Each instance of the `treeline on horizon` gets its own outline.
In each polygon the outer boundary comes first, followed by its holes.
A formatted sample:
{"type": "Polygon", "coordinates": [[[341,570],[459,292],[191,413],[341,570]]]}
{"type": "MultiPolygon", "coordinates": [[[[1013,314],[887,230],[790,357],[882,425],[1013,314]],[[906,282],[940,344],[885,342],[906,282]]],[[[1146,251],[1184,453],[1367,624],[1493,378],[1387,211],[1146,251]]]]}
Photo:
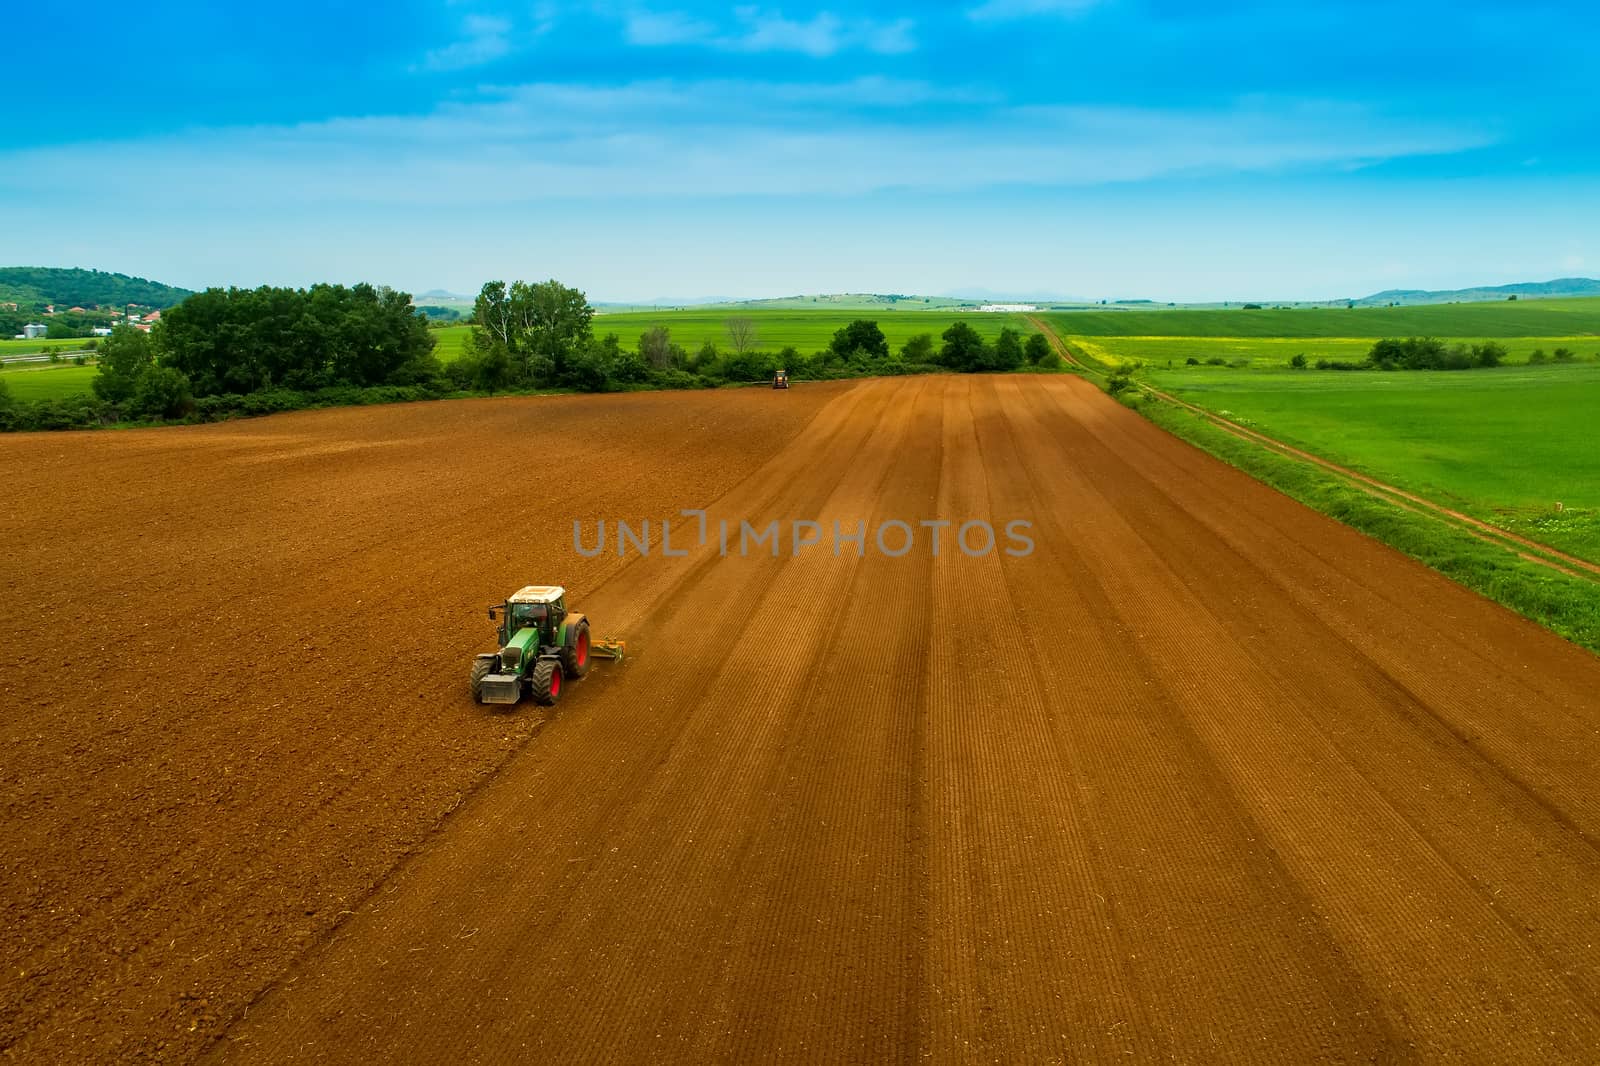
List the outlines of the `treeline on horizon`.
{"type": "Polygon", "coordinates": [[[13,400],[0,379],[0,430],[65,429],[133,422],[206,421],[304,408],[433,399],[449,395],[551,390],[598,392],[659,388],[700,388],[768,380],[781,368],[797,380],[942,371],[1002,371],[1057,362],[1044,336],[1004,328],[992,344],[959,319],[938,337],[921,333],[893,352],[875,321],[861,319],[839,330],[826,349],[805,355],[791,347],[773,353],[756,348],[756,329],[751,319],[729,318],[726,349],[708,341],[693,352],[674,341],[665,325],[648,329],[629,347],[616,334],[594,335],[594,312],[584,293],[553,280],[539,283],[493,281],[484,285],[475,302],[469,347],[458,360],[444,365],[435,355],[429,320],[404,292],[368,285],[315,285],[309,288],[207,289],[168,309],[149,334],[123,326],[100,342],[93,395],[26,402],[13,400]]]}

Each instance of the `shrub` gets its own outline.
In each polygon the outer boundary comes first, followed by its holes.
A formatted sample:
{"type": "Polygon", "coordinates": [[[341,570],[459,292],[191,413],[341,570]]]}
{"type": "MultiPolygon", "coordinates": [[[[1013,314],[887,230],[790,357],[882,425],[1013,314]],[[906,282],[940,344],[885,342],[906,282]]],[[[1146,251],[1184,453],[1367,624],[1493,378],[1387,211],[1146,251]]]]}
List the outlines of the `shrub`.
{"type": "Polygon", "coordinates": [[[1289,360],[1289,366],[1293,369],[1306,369],[1308,365],[1307,358],[1304,353],[1298,353],[1289,360]]]}
{"type": "Polygon", "coordinates": [[[1227,362],[1223,357],[1217,356],[1212,356],[1205,359],[1205,365],[1212,366],[1226,366],[1227,362]]]}
{"type": "Polygon", "coordinates": [[[1134,380],[1130,371],[1126,367],[1117,369],[1108,379],[1107,386],[1109,392],[1113,395],[1118,395],[1134,387],[1134,380]]]}
{"type": "Polygon", "coordinates": [[[1502,364],[1509,354],[1508,350],[1502,345],[1493,341],[1486,341],[1473,346],[1472,353],[1475,364],[1480,367],[1496,367],[1502,364]]]}
{"type": "Polygon", "coordinates": [[[1561,347],[1554,350],[1553,355],[1556,362],[1573,362],[1575,355],[1569,348],[1561,347]]]}
{"type": "Polygon", "coordinates": [[[1531,366],[1545,363],[1548,357],[1543,349],[1536,349],[1528,356],[1528,362],[1531,366]]]}
{"type": "Polygon", "coordinates": [[[928,364],[935,362],[936,352],[934,337],[929,333],[923,333],[911,336],[900,349],[900,355],[907,363],[928,364]]]}
{"type": "Polygon", "coordinates": [[[1191,356],[1185,359],[1185,365],[1190,366],[1197,366],[1201,365],[1200,360],[1195,357],[1191,356]]]}

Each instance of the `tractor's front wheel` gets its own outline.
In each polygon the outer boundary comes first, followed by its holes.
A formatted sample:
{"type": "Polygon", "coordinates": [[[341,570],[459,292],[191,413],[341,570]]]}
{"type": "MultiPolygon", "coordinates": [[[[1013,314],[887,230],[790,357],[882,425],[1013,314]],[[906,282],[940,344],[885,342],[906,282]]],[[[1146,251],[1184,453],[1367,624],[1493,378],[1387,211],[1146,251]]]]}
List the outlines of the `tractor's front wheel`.
{"type": "Polygon", "coordinates": [[[482,702],[481,694],[483,679],[492,671],[493,661],[489,659],[479,659],[474,661],[471,671],[470,682],[471,694],[475,702],[482,702]]]}
{"type": "Polygon", "coordinates": [[[530,675],[530,686],[532,697],[537,704],[544,706],[551,706],[557,703],[560,697],[564,679],[560,662],[548,659],[540,659],[535,665],[530,675]]]}
{"type": "Polygon", "coordinates": [[[560,650],[561,663],[565,678],[572,680],[582,679],[589,670],[591,658],[589,625],[586,620],[578,623],[577,629],[572,645],[560,650]]]}

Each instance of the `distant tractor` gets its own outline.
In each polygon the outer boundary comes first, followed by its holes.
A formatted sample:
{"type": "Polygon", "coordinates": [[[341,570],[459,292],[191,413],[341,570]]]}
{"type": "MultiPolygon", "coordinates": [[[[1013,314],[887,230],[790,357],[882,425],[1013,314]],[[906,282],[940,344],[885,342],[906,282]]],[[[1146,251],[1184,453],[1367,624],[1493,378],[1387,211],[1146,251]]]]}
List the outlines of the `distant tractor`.
{"type": "Polygon", "coordinates": [[[498,621],[499,652],[476,655],[471,670],[471,694],[479,704],[517,704],[526,690],[537,704],[548,706],[557,703],[567,682],[583,678],[595,657],[621,660],[625,650],[624,642],[593,640],[586,616],[568,612],[564,602],[565,590],[559,586],[524,586],[502,604],[488,608],[489,619],[498,621]]]}
{"type": "Polygon", "coordinates": [[[789,389],[789,379],[787,369],[778,369],[775,373],[772,385],[773,389],[789,389]]]}

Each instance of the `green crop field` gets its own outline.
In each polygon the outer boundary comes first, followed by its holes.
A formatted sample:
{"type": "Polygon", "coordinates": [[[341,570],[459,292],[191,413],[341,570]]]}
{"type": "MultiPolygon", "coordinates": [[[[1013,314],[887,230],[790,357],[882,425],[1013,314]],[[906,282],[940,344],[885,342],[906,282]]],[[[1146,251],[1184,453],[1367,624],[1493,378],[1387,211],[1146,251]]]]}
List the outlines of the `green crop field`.
{"type": "MultiPolygon", "coordinates": [[[[859,317],[876,321],[895,350],[917,333],[930,333],[936,338],[958,318],[970,323],[981,335],[993,339],[1005,325],[1027,334],[1034,329],[1021,315],[986,313],[957,314],[946,311],[780,311],[723,309],[712,311],[654,311],[599,314],[592,322],[596,335],[617,334],[625,348],[636,345],[640,335],[657,324],[670,329],[673,341],[694,350],[710,339],[726,350],[729,346],[727,323],[730,318],[747,318],[755,324],[757,348],[771,352],[790,345],[805,354],[826,348],[834,333],[859,317]]],[[[435,354],[445,363],[459,357],[467,344],[470,326],[451,326],[432,331],[436,341],[435,354]]]]}
{"type": "Polygon", "coordinates": [[[1582,557],[1600,562],[1600,449],[1592,446],[1595,419],[1600,410],[1600,364],[1588,362],[1450,372],[1235,371],[1190,367],[1146,372],[1152,384],[1270,435],[1472,515],[1582,557]]]}
{"type": "Polygon", "coordinates": [[[57,339],[53,340],[41,339],[29,339],[19,340],[7,338],[0,341],[0,357],[10,357],[52,350],[76,350],[83,349],[87,341],[83,339],[57,339]]]}
{"type": "Polygon", "coordinates": [[[1428,335],[1443,337],[1585,337],[1600,347],[1600,299],[1586,298],[1368,308],[1312,308],[1247,310],[1108,310],[1047,313],[1046,318],[1062,336],[1216,338],[1320,337],[1335,338],[1428,335]]]}
{"type": "MultiPolygon", "coordinates": [[[[1361,363],[1379,337],[1178,337],[1156,336],[1096,337],[1075,336],[1068,339],[1073,348],[1097,362],[1112,366],[1140,361],[1153,368],[1182,365],[1189,358],[1204,360],[1220,357],[1230,363],[1244,359],[1252,368],[1285,367],[1294,355],[1303,353],[1311,364],[1323,359],[1361,363]]],[[[1582,359],[1600,359],[1600,336],[1547,336],[1517,337],[1495,334],[1487,336],[1450,338],[1450,342],[1472,343],[1491,339],[1507,348],[1510,363],[1524,363],[1534,350],[1542,350],[1550,357],[1558,349],[1567,348],[1582,359]]],[[[1209,373],[1227,372],[1219,368],[1207,367],[1209,373]]]]}
{"type": "Polygon", "coordinates": [[[78,394],[88,394],[97,371],[95,366],[78,366],[69,362],[64,364],[34,364],[10,365],[0,371],[0,381],[4,381],[13,399],[30,401],[62,398],[78,394]]]}

